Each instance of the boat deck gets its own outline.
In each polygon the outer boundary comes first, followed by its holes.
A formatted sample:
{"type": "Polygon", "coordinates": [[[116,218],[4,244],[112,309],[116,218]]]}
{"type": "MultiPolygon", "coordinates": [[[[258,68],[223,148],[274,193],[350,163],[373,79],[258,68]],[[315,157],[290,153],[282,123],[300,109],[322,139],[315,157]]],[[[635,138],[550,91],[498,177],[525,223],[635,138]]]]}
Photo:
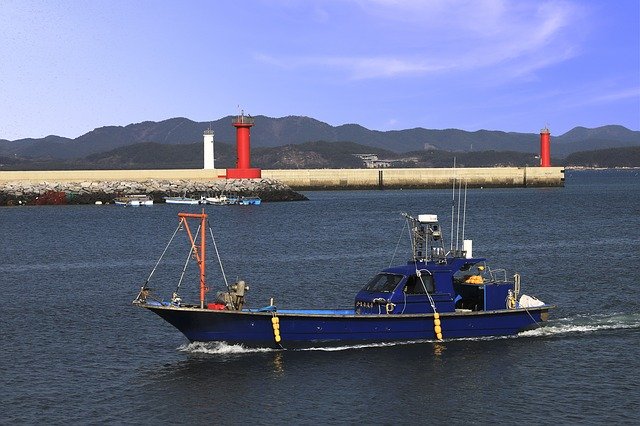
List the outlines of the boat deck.
{"type": "Polygon", "coordinates": [[[279,314],[288,314],[311,315],[355,315],[355,309],[278,309],[277,312],[279,314]]]}

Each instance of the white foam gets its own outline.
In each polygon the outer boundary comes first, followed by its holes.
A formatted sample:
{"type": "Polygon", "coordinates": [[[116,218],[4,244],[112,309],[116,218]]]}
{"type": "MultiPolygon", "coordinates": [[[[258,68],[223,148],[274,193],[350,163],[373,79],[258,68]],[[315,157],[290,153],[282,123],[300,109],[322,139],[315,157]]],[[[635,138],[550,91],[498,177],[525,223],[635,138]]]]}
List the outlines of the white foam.
{"type": "MultiPolygon", "coordinates": [[[[225,342],[193,342],[191,343],[182,345],[176,349],[184,352],[198,354],[223,355],[234,354],[240,354],[276,352],[281,349],[263,348],[249,348],[239,344],[229,344],[225,342]]],[[[327,352],[369,348],[388,347],[413,344],[426,343],[434,343],[438,340],[416,340],[414,341],[390,342],[348,345],[332,347],[316,347],[288,349],[295,351],[325,351],[327,352]]],[[[285,344],[283,349],[287,349],[285,344]]]]}
{"type": "Polygon", "coordinates": [[[229,344],[225,342],[192,342],[178,347],[178,350],[190,353],[205,354],[218,355],[237,354],[252,353],[269,352],[276,351],[276,349],[266,348],[249,348],[239,344],[229,344]]]}
{"type": "Polygon", "coordinates": [[[596,332],[604,330],[629,329],[633,329],[640,328],[640,314],[622,314],[615,313],[611,314],[579,315],[573,317],[559,319],[539,328],[522,332],[517,336],[526,337],[533,337],[559,335],[577,333],[585,333],[596,332]]]}
{"type": "Polygon", "coordinates": [[[388,342],[377,343],[348,345],[331,347],[315,347],[299,349],[301,351],[340,351],[356,349],[388,347],[403,345],[434,342],[430,340],[421,340],[419,341],[388,342]]]}

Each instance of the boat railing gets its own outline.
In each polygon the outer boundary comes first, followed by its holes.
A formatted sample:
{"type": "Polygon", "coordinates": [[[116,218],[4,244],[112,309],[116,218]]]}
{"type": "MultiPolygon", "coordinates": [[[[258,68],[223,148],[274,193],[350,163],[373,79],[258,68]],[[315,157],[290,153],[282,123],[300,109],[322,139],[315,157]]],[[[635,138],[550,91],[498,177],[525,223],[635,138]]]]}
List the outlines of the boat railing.
{"type": "Polygon", "coordinates": [[[506,269],[501,268],[497,269],[492,269],[488,268],[490,276],[491,282],[509,282],[506,269]]]}

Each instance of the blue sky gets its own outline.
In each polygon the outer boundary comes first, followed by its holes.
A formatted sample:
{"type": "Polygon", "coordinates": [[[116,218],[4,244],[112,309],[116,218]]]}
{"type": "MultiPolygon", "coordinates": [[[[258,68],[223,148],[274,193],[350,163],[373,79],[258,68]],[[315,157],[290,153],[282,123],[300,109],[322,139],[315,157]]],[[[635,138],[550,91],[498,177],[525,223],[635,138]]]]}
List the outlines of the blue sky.
{"type": "Polygon", "coordinates": [[[0,139],[38,138],[51,134],[75,138],[97,127],[182,117],[205,122],[238,113],[238,105],[250,114],[277,117],[302,114],[334,125],[356,123],[377,131],[418,127],[434,129],[455,128],[472,131],[483,129],[537,133],[546,124],[556,136],[577,126],[594,127],[616,123],[640,131],[640,4],[639,0],[545,1],[468,0],[464,1],[364,0],[131,1],[127,0],[61,1],[1,0],[0,5],[0,139]]]}

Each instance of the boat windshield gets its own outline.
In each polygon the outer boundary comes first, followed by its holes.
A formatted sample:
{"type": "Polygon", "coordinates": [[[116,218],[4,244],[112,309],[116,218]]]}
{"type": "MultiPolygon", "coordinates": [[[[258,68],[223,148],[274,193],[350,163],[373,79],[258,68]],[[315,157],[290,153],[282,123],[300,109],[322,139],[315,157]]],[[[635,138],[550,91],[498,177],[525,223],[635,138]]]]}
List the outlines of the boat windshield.
{"type": "Polygon", "coordinates": [[[425,274],[423,274],[420,278],[415,275],[409,276],[404,287],[404,292],[407,294],[412,294],[423,295],[427,293],[434,293],[435,289],[434,283],[433,276],[425,274]]]}
{"type": "Polygon", "coordinates": [[[380,273],[372,278],[363,289],[364,291],[373,292],[390,292],[394,290],[398,284],[403,278],[403,275],[399,275],[386,273],[380,273]]]}

